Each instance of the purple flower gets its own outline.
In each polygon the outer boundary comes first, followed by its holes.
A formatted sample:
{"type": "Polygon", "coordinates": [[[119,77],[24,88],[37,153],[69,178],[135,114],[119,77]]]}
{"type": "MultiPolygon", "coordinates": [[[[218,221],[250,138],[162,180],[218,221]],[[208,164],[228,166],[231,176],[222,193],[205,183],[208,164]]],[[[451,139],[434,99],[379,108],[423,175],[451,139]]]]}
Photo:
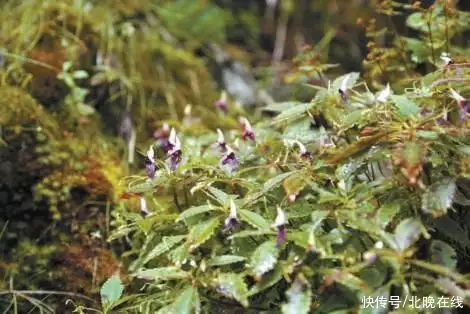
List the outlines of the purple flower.
{"type": "Polygon", "coordinates": [[[227,147],[224,136],[223,132],[218,128],[217,127],[218,138],[215,145],[217,145],[215,146],[221,149],[219,150],[223,153],[225,153],[227,151],[227,147]]]}
{"type": "Polygon", "coordinates": [[[452,88],[450,89],[452,97],[456,100],[459,106],[460,112],[460,117],[462,121],[465,120],[466,120],[467,116],[470,112],[470,101],[466,99],[454,90],[452,88]]]}
{"type": "Polygon", "coordinates": [[[244,117],[240,117],[239,120],[240,123],[242,127],[242,135],[241,135],[243,140],[246,141],[246,139],[251,139],[249,140],[255,141],[255,135],[253,131],[252,127],[248,120],[244,117]]]}
{"type": "Polygon", "coordinates": [[[152,145],[149,149],[145,158],[146,169],[147,175],[150,179],[153,179],[155,175],[156,171],[156,165],[154,159],[154,153],[155,155],[152,145]]]}
{"type": "Polygon", "coordinates": [[[237,214],[237,209],[235,204],[233,200],[231,198],[230,205],[230,213],[228,217],[224,220],[225,231],[227,231],[232,228],[237,224],[239,223],[239,220],[237,214]]]}
{"type": "Polygon", "coordinates": [[[278,232],[277,237],[277,245],[278,247],[285,243],[287,234],[287,227],[286,229],[287,221],[286,216],[283,210],[278,206],[277,207],[277,216],[273,225],[273,227],[277,228],[278,232]]]}
{"type": "Polygon", "coordinates": [[[301,157],[308,160],[312,160],[312,156],[311,153],[306,150],[306,148],[300,141],[296,140],[295,141],[299,148],[299,152],[301,157]]]}
{"type": "Polygon", "coordinates": [[[225,113],[229,112],[228,111],[227,100],[227,95],[225,91],[223,91],[220,97],[214,104],[215,108],[224,112],[225,113]]]}
{"type": "Polygon", "coordinates": [[[224,155],[222,157],[220,161],[221,165],[223,166],[227,165],[229,166],[232,173],[236,170],[238,169],[239,165],[240,164],[238,159],[236,156],[234,151],[227,145],[226,146],[226,151],[224,155]]]}
{"type": "Polygon", "coordinates": [[[161,129],[158,130],[154,132],[154,136],[157,140],[157,145],[163,149],[166,154],[169,149],[169,143],[168,139],[169,139],[170,126],[166,123],[164,123],[161,129]]]}
{"type": "Polygon", "coordinates": [[[168,147],[167,156],[169,156],[170,162],[170,170],[175,171],[180,162],[182,157],[181,144],[179,139],[176,135],[176,131],[172,128],[168,142],[168,147]]]}

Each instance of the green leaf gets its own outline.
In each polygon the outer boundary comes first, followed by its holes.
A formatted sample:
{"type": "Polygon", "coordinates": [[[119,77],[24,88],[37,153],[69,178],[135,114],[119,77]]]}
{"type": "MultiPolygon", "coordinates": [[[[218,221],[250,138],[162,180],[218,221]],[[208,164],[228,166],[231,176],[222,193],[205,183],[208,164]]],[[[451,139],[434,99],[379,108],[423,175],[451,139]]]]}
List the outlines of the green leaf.
{"type": "Polygon", "coordinates": [[[207,188],[210,192],[215,198],[219,203],[219,204],[223,206],[227,206],[230,202],[230,198],[236,198],[218,189],[211,186],[207,188]]]}
{"type": "Polygon", "coordinates": [[[301,103],[303,104],[298,104],[294,107],[290,109],[284,111],[279,114],[274,120],[277,124],[277,122],[285,121],[303,116],[313,105],[312,103],[301,103]]]}
{"type": "Polygon", "coordinates": [[[174,313],[181,314],[193,314],[192,310],[195,305],[198,302],[194,302],[198,299],[198,294],[197,289],[190,285],[188,285],[175,301],[173,304],[174,313]]]}
{"type": "Polygon", "coordinates": [[[263,108],[262,107],[263,111],[280,112],[281,112],[294,108],[297,104],[298,106],[299,102],[281,102],[279,103],[274,103],[267,106],[263,108]]]}
{"type": "Polygon", "coordinates": [[[282,267],[278,266],[276,266],[273,271],[270,272],[264,276],[260,282],[258,282],[253,286],[252,287],[248,293],[248,296],[251,296],[261,292],[269,288],[274,285],[278,282],[283,278],[283,271],[282,267]]]}
{"type": "Polygon", "coordinates": [[[398,213],[400,210],[400,203],[396,203],[392,202],[394,203],[386,203],[380,207],[378,214],[378,217],[377,217],[381,228],[385,228],[392,220],[398,213]]]}
{"type": "Polygon", "coordinates": [[[72,76],[76,79],[85,79],[89,77],[88,73],[86,71],[82,70],[78,70],[78,71],[73,72],[72,76]]]}
{"type": "Polygon", "coordinates": [[[278,250],[275,241],[270,240],[260,245],[252,254],[250,262],[250,266],[255,277],[260,278],[264,274],[274,268],[274,267],[277,262],[278,250]]]}
{"type": "Polygon", "coordinates": [[[217,278],[217,290],[225,296],[236,300],[245,307],[248,307],[248,300],[247,296],[248,290],[246,284],[241,276],[233,273],[221,273],[217,278]]]}
{"type": "Polygon", "coordinates": [[[419,137],[425,139],[438,139],[438,133],[437,133],[433,131],[426,131],[420,130],[422,131],[417,131],[416,134],[419,137]]]}
{"type": "Polygon", "coordinates": [[[150,191],[153,190],[153,186],[152,182],[148,181],[143,182],[145,183],[136,184],[129,187],[128,192],[133,193],[145,193],[150,191]]]}
{"type": "Polygon", "coordinates": [[[220,217],[215,217],[207,221],[203,221],[192,228],[188,236],[187,242],[190,246],[190,250],[191,250],[199,246],[205,242],[215,233],[216,229],[219,225],[220,221],[220,217]]]}
{"type": "Polygon", "coordinates": [[[161,242],[151,250],[145,258],[144,257],[143,264],[144,264],[166,252],[172,248],[177,244],[183,240],[186,236],[182,235],[177,235],[179,236],[167,236],[163,237],[161,242]]]}
{"type": "Polygon", "coordinates": [[[422,232],[422,228],[424,228],[421,223],[419,219],[415,218],[407,218],[400,223],[396,228],[394,237],[397,251],[402,252],[406,250],[418,240],[422,232]]]}
{"type": "Polygon", "coordinates": [[[264,183],[263,188],[263,192],[266,193],[270,191],[274,188],[281,184],[283,181],[283,180],[292,175],[298,172],[296,171],[290,171],[292,172],[282,173],[270,179],[264,183]]]}
{"type": "Polygon", "coordinates": [[[238,212],[242,220],[246,221],[249,224],[254,227],[262,230],[264,229],[268,229],[270,228],[270,224],[260,215],[252,211],[241,209],[239,209],[238,212]]]}
{"type": "Polygon", "coordinates": [[[310,311],[310,309],[312,294],[309,286],[303,284],[298,280],[296,280],[287,291],[286,293],[288,301],[287,303],[282,305],[282,314],[308,314],[310,311]]]}
{"type": "Polygon", "coordinates": [[[233,235],[229,237],[229,239],[233,239],[240,238],[256,236],[274,235],[278,234],[276,232],[270,229],[263,229],[261,230],[246,230],[236,233],[233,235]]]}
{"type": "Polygon", "coordinates": [[[433,217],[443,216],[452,205],[456,192],[456,184],[455,179],[447,178],[433,184],[422,196],[422,208],[423,212],[434,215],[433,217]]]}
{"type": "Polygon", "coordinates": [[[231,264],[241,262],[245,260],[246,258],[242,256],[232,255],[220,255],[222,256],[218,256],[214,257],[208,261],[207,265],[210,266],[219,266],[231,264]]]}
{"type": "Polygon", "coordinates": [[[440,264],[452,270],[456,269],[457,263],[457,255],[454,249],[448,244],[442,241],[438,240],[433,240],[430,247],[431,259],[434,263],[440,264]]]}
{"type": "Polygon", "coordinates": [[[94,113],[95,113],[95,111],[94,107],[91,106],[83,103],[77,103],[77,108],[80,114],[83,115],[90,115],[94,113]]]}
{"type": "Polygon", "coordinates": [[[206,212],[218,210],[220,208],[210,205],[202,205],[200,206],[192,207],[186,210],[182,213],[180,215],[177,220],[177,221],[181,221],[202,213],[206,213],[206,212]]]}
{"type": "Polygon", "coordinates": [[[118,300],[119,300],[122,295],[124,288],[119,277],[115,276],[114,276],[110,278],[103,284],[103,285],[100,290],[101,300],[103,305],[107,305],[104,307],[109,307],[118,300]]]}
{"type": "Polygon", "coordinates": [[[150,269],[140,270],[133,275],[139,278],[151,278],[156,281],[166,281],[175,279],[188,278],[188,273],[178,268],[179,267],[170,266],[168,267],[163,267],[150,269]]]}
{"type": "Polygon", "coordinates": [[[418,115],[420,111],[420,108],[411,100],[405,96],[401,95],[391,95],[391,98],[397,107],[398,109],[399,114],[405,118],[408,118],[414,115],[418,115]]]}

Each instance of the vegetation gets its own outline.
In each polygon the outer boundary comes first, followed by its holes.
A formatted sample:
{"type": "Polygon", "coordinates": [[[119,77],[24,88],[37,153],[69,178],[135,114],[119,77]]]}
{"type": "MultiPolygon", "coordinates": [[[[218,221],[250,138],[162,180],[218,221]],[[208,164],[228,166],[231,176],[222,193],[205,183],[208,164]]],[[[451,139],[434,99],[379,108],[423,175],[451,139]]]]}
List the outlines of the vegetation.
{"type": "Polygon", "coordinates": [[[232,3],[228,1],[157,0],[121,1],[25,1],[10,0],[2,4],[0,113],[0,249],[3,257],[0,263],[0,308],[6,312],[159,313],[441,313],[446,308],[464,313],[470,306],[469,268],[470,236],[470,166],[468,64],[466,60],[470,13],[453,1],[368,1],[367,7],[356,1],[281,1],[271,8],[263,1],[232,3]],[[250,79],[237,59],[257,66],[255,78],[250,79]],[[408,298],[431,301],[434,307],[421,309],[408,298]],[[322,16],[315,24],[304,22],[313,16],[322,16]],[[293,37],[311,45],[291,43],[293,37]],[[255,103],[245,103],[252,95],[256,95],[255,103]],[[394,307],[393,298],[400,298],[399,306],[394,307]]]}

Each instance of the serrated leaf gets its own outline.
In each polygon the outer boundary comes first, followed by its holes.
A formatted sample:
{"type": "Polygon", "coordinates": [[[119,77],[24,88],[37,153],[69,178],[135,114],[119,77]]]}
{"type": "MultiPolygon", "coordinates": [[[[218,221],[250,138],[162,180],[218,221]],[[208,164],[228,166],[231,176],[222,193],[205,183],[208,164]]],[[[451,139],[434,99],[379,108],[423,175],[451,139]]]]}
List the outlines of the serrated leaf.
{"type": "Polygon", "coordinates": [[[270,224],[260,215],[252,211],[241,209],[238,212],[242,220],[245,221],[252,226],[261,230],[270,228],[270,224]]]}
{"type": "Polygon", "coordinates": [[[391,97],[398,110],[399,114],[405,118],[408,118],[414,115],[418,115],[420,112],[420,108],[411,100],[407,97],[403,95],[392,95],[391,97]]]}
{"type": "Polygon", "coordinates": [[[236,300],[245,307],[248,307],[248,300],[247,296],[248,290],[246,284],[241,276],[233,273],[221,273],[217,278],[217,290],[225,296],[236,300]]]}
{"type": "Polygon", "coordinates": [[[215,232],[220,222],[220,217],[215,217],[207,221],[203,221],[192,228],[188,236],[188,240],[187,241],[191,249],[193,249],[199,246],[208,240],[215,232]]]}
{"type": "Polygon", "coordinates": [[[398,213],[400,210],[400,204],[398,203],[385,203],[379,210],[377,218],[379,222],[381,228],[385,228],[392,220],[398,213]]]}
{"type": "Polygon", "coordinates": [[[208,261],[207,265],[210,266],[219,266],[231,264],[241,262],[245,260],[246,260],[246,258],[242,256],[232,255],[220,255],[222,256],[218,256],[214,257],[208,261]]]}
{"type": "Polygon", "coordinates": [[[268,229],[265,229],[261,230],[246,230],[236,233],[233,235],[229,237],[229,239],[233,239],[240,238],[256,236],[272,235],[276,235],[277,234],[275,231],[268,229]]]}
{"type": "Polygon", "coordinates": [[[419,238],[422,232],[423,227],[419,219],[415,218],[407,218],[400,223],[395,230],[394,238],[395,240],[396,248],[399,252],[403,252],[416,242],[419,238]]]}
{"type": "Polygon", "coordinates": [[[167,267],[163,267],[150,269],[139,270],[133,275],[139,278],[143,278],[152,279],[156,281],[166,281],[175,279],[186,278],[188,277],[188,273],[184,271],[177,267],[171,266],[167,267]]]}
{"type": "Polygon", "coordinates": [[[290,122],[283,132],[282,137],[285,140],[294,141],[292,140],[297,140],[303,143],[308,143],[312,142],[317,139],[320,138],[321,134],[319,131],[313,130],[311,128],[311,122],[312,122],[310,117],[305,117],[305,118],[290,122]]]}
{"type": "Polygon", "coordinates": [[[124,288],[121,281],[119,277],[115,276],[114,276],[110,278],[103,284],[103,285],[100,290],[100,293],[102,304],[107,306],[108,307],[110,306],[118,300],[119,300],[122,295],[124,288]]]}
{"type": "Polygon", "coordinates": [[[190,285],[188,285],[185,289],[174,302],[172,307],[175,314],[191,314],[193,313],[192,309],[193,309],[196,303],[196,299],[198,299],[198,295],[197,289],[190,285]]]}
{"type": "Polygon", "coordinates": [[[127,235],[131,232],[136,230],[136,227],[134,226],[125,226],[119,228],[113,232],[112,233],[107,240],[109,242],[110,242],[123,237],[127,235]]]}
{"type": "Polygon", "coordinates": [[[288,120],[301,117],[302,116],[314,105],[311,103],[301,103],[303,104],[298,104],[294,107],[284,111],[279,114],[274,120],[275,122],[279,122],[288,120]]]}
{"type": "Polygon", "coordinates": [[[432,217],[438,217],[444,215],[447,211],[452,205],[456,192],[456,183],[454,179],[447,178],[439,182],[432,185],[422,196],[422,208],[423,212],[434,215],[432,217]]]}
{"type": "Polygon", "coordinates": [[[457,255],[454,249],[448,244],[442,241],[438,240],[432,240],[430,248],[431,260],[435,263],[445,266],[453,271],[457,265],[457,255]]]}
{"type": "Polygon", "coordinates": [[[211,205],[200,205],[202,206],[198,206],[192,207],[186,210],[182,213],[180,215],[177,220],[178,221],[184,220],[199,214],[217,210],[219,208],[211,205]]]}
{"type": "Polygon", "coordinates": [[[281,112],[291,109],[300,103],[298,102],[282,102],[278,103],[274,103],[266,106],[267,107],[262,108],[264,112],[265,111],[277,112],[281,112]]]}
{"type": "Polygon", "coordinates": [[[248,293],[248,296],[251,296],[261,292],[271,287],[281,280],[283,277],[283,270],[281,266],[276,266],[273,270],[263,277],[261,281],[256,283],[250,290],[248,293]]]}
{"type": "Polygon", "coordinates": [[[211,186],[209,187],[208,188],[209,192],[212,194],[219,203],[220,205],[225,206],[229,204],[231,198],[235,198],[230,195],[218,189],[211,186]]]}
{"type": "Polygon", "coordinates": [[[292,172],[282,173],[266,181],[263,186],[263,192],[266,193],[279,185],[280,185],[283,180],[292,175],[296,173],[298,171],[290,171],[292,172]]]}
{"type": "Polygon", "coordinates": [[[274,268],[274,267],[277,262],[278,250],[275,241],[270,240],[260,245],[253,253],[250,260],[250,266],[255,277],[260,278],[264,274],[274,268]]]}
{"type": "Polygon", "coordinates": [[[287,291],[286,293],[288,301],[287,303],[282,305],[282,314],[308,314],[310,311],[310,309],[312,294],[309,286],[301,283],[300,281],[296,280],[287,291]]]}
{"type": "Polygon", "coordinates": [[[139,184],[134,185],[130,187],[129,186],[128,192],[133,193],[145,193],[151,191],[153,188],[153,186],[151,182],[150,181],[146,181],[146,182],[139,184]]]}
{"type": "Polygon", "coordinates": [[[144,257],[143,264],[144,264],[166,252],[172,248],[177,244],[183,240],[186,236],[182,235],[178,235],[180,236],[169,236],[163,237],[161,242],[151,250],[145,258],[144,257]]]}

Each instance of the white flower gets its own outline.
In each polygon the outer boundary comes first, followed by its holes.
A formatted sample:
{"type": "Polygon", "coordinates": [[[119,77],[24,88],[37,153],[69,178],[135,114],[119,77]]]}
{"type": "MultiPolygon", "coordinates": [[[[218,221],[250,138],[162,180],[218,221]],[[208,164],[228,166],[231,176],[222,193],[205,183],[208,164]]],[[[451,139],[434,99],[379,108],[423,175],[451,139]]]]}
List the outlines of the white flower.
{"type": "Polygon", "coordinates": [[[348,88],[347,83],[350,77],[350,74],[348,74],[348,76],[347,74],[343,80],[342,79],[341,85],[339,89],[342,93],[346,93],[348,88]]]}
{"type": "Polygon", "coordinates": [[[144,197],[141,197],[140,199],[141,211],[142,213],[147,214],[149,213],[147,205],[147,203],[144,197]]]}
{"type": "Polygon", "coordinates": [[[179,139],[176,134],[176,132],[174,128],[172,128],[169,138],[169,142],[172,146],[171,151],[170,149],[169,154],[171,154],[177,151],[181,150],[181,144],[179,139]]]}
{"type": "Polygon", "coordinates": [[[217,142],[219,145],[225,143],[225,140],[223,132],[218,128],[217,127],[218,138],[217,142]]]}
{"type": "Polygon", "coordinates": [[[192,107],[192,106],[188,104],[185,108],[184,110],[184,114],[185,116],[189,116],[191,115],[192,107]]]}
{"type": "Polygon", "coordinates": [[[154,160],[155,153],[153,147],[154,146],[150,146],[150,147],[147,152],[147,157],[149,160],[149,161],[153,162],[154,160]]]}
{"type": "Polygon", "coordinates": [[[390,85],[387,82],[387,85],[385,89],[380,92],[376,98],[377,101],[383,103],[387,102],[388,99],[391,93],[390,85]]]}
{"type": "Polygon", "coordinates": [[[273,226],[277,228],[283,226],[287,224],[286,216],[284,212],[281,208],[282,207],[277,206],[277,216],[273,225],[273,226]]]}
{"type": "Polygon", "coordinates": [[[303,155],[305,155],[307,152],[306,148],[300,141],[296,140],[295,139],[295,143],[298,145],[300,154],[303,155]]]}
{"type": "Polygon", "coordinates": [[[450,88],[451,95],[456,101],[460,103],[461,102],[465,101],[466,99],[457,92],[454,89],[450,88]]]}

